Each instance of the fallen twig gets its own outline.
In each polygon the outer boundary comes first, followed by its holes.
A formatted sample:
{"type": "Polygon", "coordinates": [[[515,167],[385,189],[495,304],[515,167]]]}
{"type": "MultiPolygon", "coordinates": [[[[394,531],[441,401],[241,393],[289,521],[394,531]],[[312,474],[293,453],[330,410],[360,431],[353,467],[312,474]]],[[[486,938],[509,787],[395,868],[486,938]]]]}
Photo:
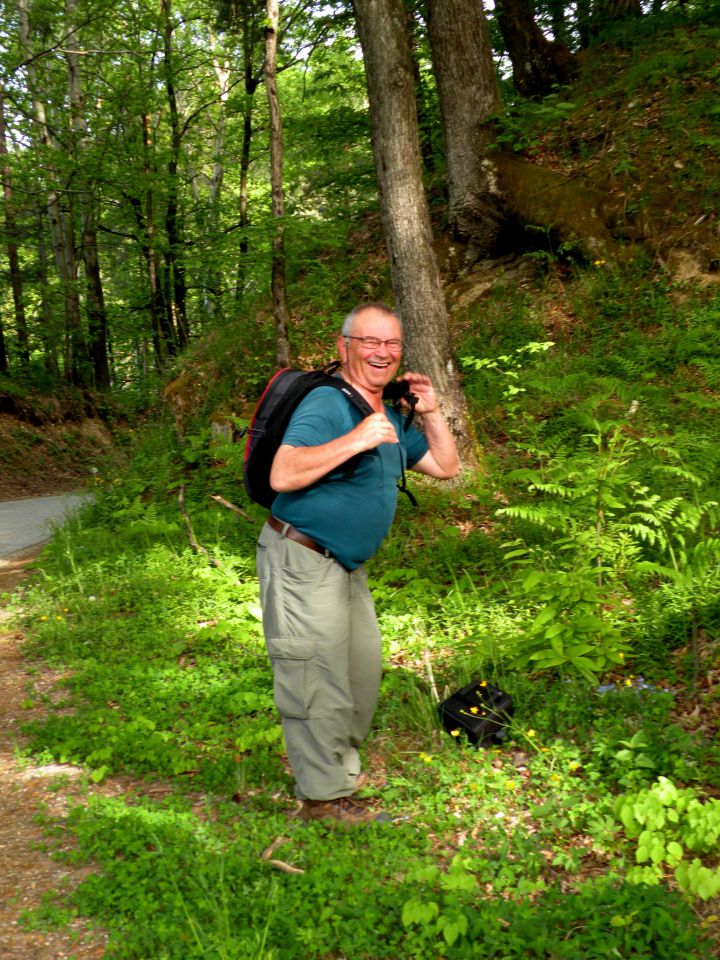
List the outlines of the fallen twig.
{"type": "Polygon", "coordinates": [[[304,870],[284,861],[272,858],[272,854],[281,846],[290,839],[282,836],[277,838],[265,849],[261,855],[261,859],[277,869],[290,874],[305,874],[304,870]]]}
{"type": "Polygon", "coordinates": [[[441,702],[439,696],[435,680],[429,651],[425,649],[423,657],[424,664],[432,692],[437,703],[441,702]]]}
{"type": "Polygon", "coordinates": [[[211,495],[211,500],[212,500],[229,509],[246,519],[252,522],[253,518],[251,516],[235,505],[221,496],[217,495],[211,495]]]}
{"type": "Polygon", "coordinates": [[[220,569],[224,569],[221,563],[211,555],[207,549],[198,542],[194,534],[191,521],[186,509],[184,500],[185,488],[184,483],[179,487],[178,497],[178,501],[181,513],[185,521],[190,545],[194,552],[204,554],[212,565],[220,569]]]}

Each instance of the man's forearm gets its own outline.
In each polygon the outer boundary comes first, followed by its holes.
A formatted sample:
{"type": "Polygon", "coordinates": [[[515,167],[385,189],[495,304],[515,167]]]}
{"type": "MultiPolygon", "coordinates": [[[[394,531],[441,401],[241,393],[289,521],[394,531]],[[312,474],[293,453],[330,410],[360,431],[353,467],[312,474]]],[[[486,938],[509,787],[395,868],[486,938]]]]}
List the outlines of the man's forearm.
{"type": "Polygon", "coordinates": [[[276,454],[270,473],[270,486],[278,493],[294,492],[311,485],[356,454],[356,444],[351,440],[351,435],[347,434],[319,446],[297,447],[282,444],[276,454]]]}
{"type": "Polygon", "coordinates": [[[318,446],[293,446],[285,444],[280,446],[275,456],[270,475],[270,485],[278,493],[294,492],[311,485],[355,455],[376,447],[382,443],[398,443],[398,438],[394,427],[384,412],[376,412],[366,417],[350,432],[318,446]]]}
{"type": "Polygon", "coordinates": [[[455,440],[441,411],[437,409],[423,415],[423,424],[425,436],[428,442],[429,450],[432,460],[426,463],[420,462],[420,471],[441,479],[449,479],[456,476],[459,470],[459,462],[455,440]]]}

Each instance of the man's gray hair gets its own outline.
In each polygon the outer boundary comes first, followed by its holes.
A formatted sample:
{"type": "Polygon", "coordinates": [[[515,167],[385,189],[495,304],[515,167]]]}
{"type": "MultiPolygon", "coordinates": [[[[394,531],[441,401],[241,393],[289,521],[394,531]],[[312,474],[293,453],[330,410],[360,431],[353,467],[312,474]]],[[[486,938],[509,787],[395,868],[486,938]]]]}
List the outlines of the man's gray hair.
{"type": "Polygon", "coordinates": [[[368,302],[355,307],[345,318],[341,328],[341,336],[350,336],[355,319],[361,313],[367,310],[372,309],[396,319],[402,328],[401,320],[393,310],[385,304],[380,302],[368,302]]]}

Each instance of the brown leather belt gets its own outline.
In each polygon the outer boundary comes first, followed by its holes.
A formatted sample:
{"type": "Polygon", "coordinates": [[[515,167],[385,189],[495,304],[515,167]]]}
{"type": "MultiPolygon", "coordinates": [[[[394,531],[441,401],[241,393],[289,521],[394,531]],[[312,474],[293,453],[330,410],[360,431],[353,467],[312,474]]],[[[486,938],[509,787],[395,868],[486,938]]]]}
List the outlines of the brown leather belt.
{"type": "Polygon", "coordinates": [[[333,557],[330,552],[312,539],[285,522],[270,514],[267,520],[268,525],[277,532],[289,539],[305,547],[321,554],[327,557],[333,557]]]}

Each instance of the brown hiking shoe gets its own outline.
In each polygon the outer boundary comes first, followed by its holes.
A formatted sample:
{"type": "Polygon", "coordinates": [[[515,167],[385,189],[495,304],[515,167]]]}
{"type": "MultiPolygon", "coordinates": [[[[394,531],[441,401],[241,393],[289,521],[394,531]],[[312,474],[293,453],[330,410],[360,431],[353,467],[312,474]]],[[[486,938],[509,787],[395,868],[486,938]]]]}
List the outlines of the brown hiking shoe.
{"type": "Polygon", "coordinates": [[[331,800],[303,800],[299,814],[300,818],[306,822],[321,820],[349,826],[358,825],[374,822],[390,822],[391,818],[384,812],[371,809],[366,803],[355,798],[347,796],[331,800]]]}
{"type": "Polygon", "coordinates": [[[372,776],[367,771],[360,771],[355,777],[355,793],[369,788],[377,790],[386,785],[386,779],[380,775],[376,774],[372,776]]]}
{"type": "Polygon", "coordinates": [[[362,790],[371,785],[370,777],[368,773],[364,771],[360,771],[355,777],[355,785],[356,791],[362,790]]]}

